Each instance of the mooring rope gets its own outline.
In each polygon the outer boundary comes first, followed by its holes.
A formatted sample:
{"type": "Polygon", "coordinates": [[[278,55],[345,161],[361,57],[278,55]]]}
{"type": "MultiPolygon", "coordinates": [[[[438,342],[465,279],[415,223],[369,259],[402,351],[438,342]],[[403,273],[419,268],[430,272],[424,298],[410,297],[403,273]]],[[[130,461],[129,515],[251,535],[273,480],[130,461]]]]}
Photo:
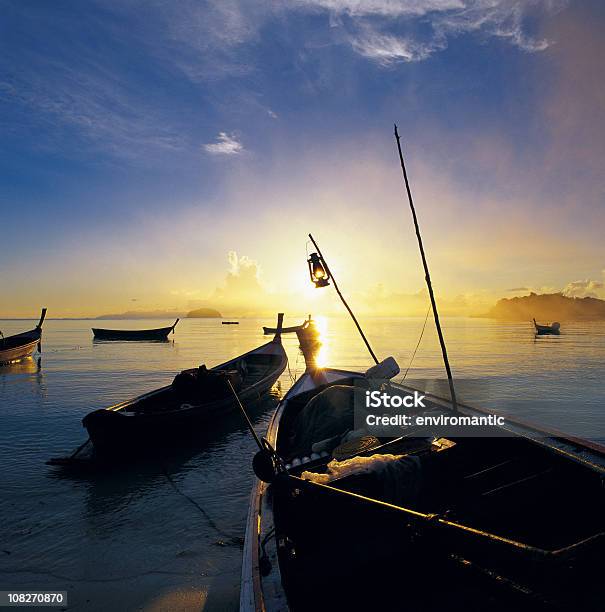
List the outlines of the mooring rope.
{"type": "Polygon", "coordinates": [[[162,472],[166,479],[174,490],[190,502],[205,518],[208,524],[220,535],[227,538],[233,542],[234,542],[240,538],[236,537],[220,528],[214,520],[207,512],[197,501],[181,490],[167,471],[164,465],[162,465],[162,472]]]}
{"type": "Polygon", "coordinates": [[[406,378],[409,371],[411,367],[418,349],[422,340],[423,336],[431,309],[431,305],[429,305],[427,311],[422,329],[416,346],[404,375],[398,384],[402,384],[406,378]]]}

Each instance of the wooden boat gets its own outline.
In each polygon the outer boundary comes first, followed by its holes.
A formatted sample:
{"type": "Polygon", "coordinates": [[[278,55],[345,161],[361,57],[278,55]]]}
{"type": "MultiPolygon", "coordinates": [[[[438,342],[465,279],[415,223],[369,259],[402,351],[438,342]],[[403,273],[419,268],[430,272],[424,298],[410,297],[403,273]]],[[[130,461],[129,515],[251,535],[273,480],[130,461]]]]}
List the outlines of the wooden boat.
{"type": "Polygon", "coordinates": [[[222,321],[222,324],[225,325],[239,325],[239,322],[237,321],[222,321]]]}
{"type": "Polygon", "coordinates": [[[34,329],[11,336],[6,337],[0,336],[0,364],[6,364],[20,361],[32,355],[36,349],[36,347],[40,348],[42,333],[42,327],[46,314],[47,309],[43,308],[41,314],[40,320],[34,329]]]}
{"type": "Polygon", "coordinates": [[[550,325],[542,325],[537,323],[534,318],[533,321],[536,333],[541,335],[544,334],[549,334],[560,335],[560,323],[554,322],[550,325]]]}
{"type": "Polygon", "coordinates": [[[145,340],[153,340],[151,341],[165,340],[170,333],[174,333],[175,328],[180,319],[178,317],[172,326],[168,327],[152,329],[134,330],[120,330],[96,328],[91,328],[95,339],[104,340],[130,341],[145,340]]]}
{"type": "Polygon", "coordinates": [[[201,423],[219,419],[236,405],[233,394],[224,380],[228,375],[242,402],[257,400],[273,386],[287,365],[287,358],[278,332],[273,340],[207,371],[202,365],[205,377],[197,378],[198,369],[187,370],[179,375],[172,384],[105,409],[96,410],[84,417],[83,422],[97,453],[114,453],[118,451],[125,451],[138,446],[146,446],[178,439],[179,433],[197,426],[201,423]]]}
{"type": "MultiPolygon", "coordinates": [[[[285,327],[282,329],[282,333],[295,333],[305,329],[314,324],[310,314],[308,318],[302,324],[295,326],[285,327]]],[[[269,335],[277,333],[277,328],[263,326],[263,330],[265,335],[269,335]]]]}
{"type": "MultiPolygon", "coordinates": [[[[303,470],[322,475],[333,456],[292,456],[297,416],[320,391],[332,386],[351,386],[364,375],[336,369],[316,369],[302,375],[278,405],[265,437],[286,464],[285,471],[269,475],[255,456],[255,472],[270,482],[257,480],[252,490],[244,549],[240,610],[375,609],[448,610],[597,610],[603,602],[602,563],[604,551],[604,508],[605,447],[508,419],[500,430],[501,436],[448,438],[416,437],[413,430],[398,439],[379,439],[356,456],[400,455],[418,468],[419,481],[412,477],[395,483],[409,496],[405,503],[392,499],[392,490],[374,474],[353,473],[324,484],[300,477],[303,470]]],[[[446,414],[452,406],[442,399],[428,395],[427,409],[446,414]]],[[[490,415],[489,411],[458,405],[461,415],[490,415]]],[[[410,388],[393,385],[403,393],[412,393],[410,388]]]]}

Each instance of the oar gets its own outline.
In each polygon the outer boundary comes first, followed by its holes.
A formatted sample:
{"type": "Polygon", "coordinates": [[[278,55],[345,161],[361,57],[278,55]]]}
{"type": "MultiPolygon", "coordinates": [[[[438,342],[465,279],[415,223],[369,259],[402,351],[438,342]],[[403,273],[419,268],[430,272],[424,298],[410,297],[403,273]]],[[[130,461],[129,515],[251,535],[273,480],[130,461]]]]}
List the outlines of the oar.
{"type": "Polygon", "coordinates": [[[243,405],[228,376],[225,379],[252,435],[259,449],[253,459],[253,468],[256,475],[262,480],[266,482],[271,482],[277,474],[286,472],[285,462],[277,453],[266,438],[259,438],[243,405]]]}
{"type": "Polygon", "coordinates": [[[260,450],[264,451],[265,449],[253,426],[251,421],[236,391],[227,375],[226,374],[225,379],[229,388],[230,389],[237,404],[246,422],[248,427],[254,438],[260,450]]]}

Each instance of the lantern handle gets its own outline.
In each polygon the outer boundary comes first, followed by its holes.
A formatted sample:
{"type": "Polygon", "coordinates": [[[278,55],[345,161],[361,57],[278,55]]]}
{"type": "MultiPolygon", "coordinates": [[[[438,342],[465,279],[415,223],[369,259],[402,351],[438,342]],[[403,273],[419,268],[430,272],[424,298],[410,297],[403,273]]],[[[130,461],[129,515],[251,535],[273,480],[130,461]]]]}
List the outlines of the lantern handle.
{"type": "Polygon", "coordinates": [[[322,262],[328,277],[330,277],[333,283],[335,289],[342,302],[350,315],[367,348],[375,363],[378,364],[379,362],[366,337],[357,319],[340,291],[335,278],[322,254],[318,245],[310,233],[308,235],[315,248],[322,262]]]}

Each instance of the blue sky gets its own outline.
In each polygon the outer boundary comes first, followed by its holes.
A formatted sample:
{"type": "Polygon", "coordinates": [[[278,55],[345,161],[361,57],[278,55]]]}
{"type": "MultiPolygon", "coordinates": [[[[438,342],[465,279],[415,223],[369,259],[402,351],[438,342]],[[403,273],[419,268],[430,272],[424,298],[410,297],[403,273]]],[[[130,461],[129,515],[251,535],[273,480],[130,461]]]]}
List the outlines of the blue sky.
{"type": "Polygon", "coordinates": [[[57,315],[98,314],[132,309],[179,309],[206,303],[252,312],[301,302],[306,234],[312,230],[361,304],[378,312],[414,306],[422,281],[392,141],[392,121],[399,123],[438,287],[445,301],[476,309],[512,288],[570,291],[575,295],[602,293],[605,111],[601,67],[604,10],[599,2],[463,0],[327,0],[172,2],[123,0],[98,2],[0,2],[0,195],[2,222],[0,316],[35,313],[42,298],[57,315]],[[380,293],[384,305],[371,300],[380,293]]]}

